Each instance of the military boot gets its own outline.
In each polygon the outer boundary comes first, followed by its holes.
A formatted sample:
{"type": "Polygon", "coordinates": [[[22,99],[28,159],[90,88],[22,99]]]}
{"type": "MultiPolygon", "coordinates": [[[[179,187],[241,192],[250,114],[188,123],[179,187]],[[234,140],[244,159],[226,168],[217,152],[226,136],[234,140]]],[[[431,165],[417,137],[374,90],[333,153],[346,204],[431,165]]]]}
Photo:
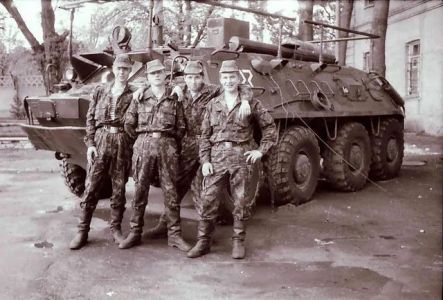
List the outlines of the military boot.
{"type": "Polygon", "coordinates": [[[121,242],[120,241],[119,248],[122,249],[128,249],[140,244],[141,243],[141,239],[144,222],[144,220],[145,206],[144,208],[140,208],[138,209],[134,208],[130,220],[130,225],[131,227],[129,235],[121,242]]]}
{"type": "Polygon", "coordinates": [[[82,208],[82,213],[78,227],[78,232],[75,236],[71,241],[69,247],[70,249],[75,250],[82,248],[87,242],[88,237],[88,233],[90,229],[90,225],[95,207],[89,207],[85,206],[87,207],[82,208]]]}
{"type": "Polygon", "coordinates": [[[210,252],[211,241],[211,237],[214,230],[214,222],[212,221],[207,221],[201,220],[198,224],[198,229],[197,242],[192,249],[188,251],[187,256],[187,257],[192,258],[196,258],[204,255],[210,252]]]}
{"type": "Polygon", "coordinates": [[[181,231],[180,208],[176,210],[168,210],[167,216],[168,218],[168,246],[175,247],[182,251],[188,252],[191,248],[191,245],[189,244],[182,238],[181,231]]]}
{"type": "Polygon", "coordinates": [[[160,238],[165,238],[169,235],[167,235],[168,231],[167,222],[167,218],[165,213],[163,213],[160,217],[158,222],[156,226],[155,227],[148,230],[144,235],[144,237],[151,239],[160,238]]]}
{"type": "Polygon", "coordinates": [[[114,241],[116,244],[120,244],[124,239],[121,228],[121,225],[125,209],[125,207],[113,208],[111,206],[111,223],[110,227],[112,236],[114,241]]]}
{"type": "Polygon", "coordinates": [[[243,221],[234,220],[233,229],[233,235],[232,240],[233,244],[232,253],[232,258],[237,259],[243,259],[245,256],[245,247],[244,242],[246,233],[245,232],[245,225],[243,221]]]}

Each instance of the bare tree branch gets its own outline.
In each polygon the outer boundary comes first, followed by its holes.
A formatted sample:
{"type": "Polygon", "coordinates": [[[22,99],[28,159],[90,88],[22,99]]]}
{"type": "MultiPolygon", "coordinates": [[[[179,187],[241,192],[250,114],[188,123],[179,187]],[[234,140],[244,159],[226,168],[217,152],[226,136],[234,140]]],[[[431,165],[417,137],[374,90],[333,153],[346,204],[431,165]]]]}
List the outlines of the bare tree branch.
{"type": "Polygon", "coordinates": [[[15,5],[13,1],[14,0],[0,0],[0,2],[5,8],[11,16],[15,21],[20,30],[30,45],[32,49],[35,53],[41,52],[43,51],[43,47],[31,32],[27,26],[21,15],[15,5]]]}
{"type": "Polygon", "coordinates": [[[211,5],[205,15],[205,17],[202,24],[197,33],[197,35],[192,44],[192,46],[193,48],[197,46],[204,37],[204,31],[207,25],[207,22],[209,18],[212,14],[215,9],[215,7],[211,5]]]}

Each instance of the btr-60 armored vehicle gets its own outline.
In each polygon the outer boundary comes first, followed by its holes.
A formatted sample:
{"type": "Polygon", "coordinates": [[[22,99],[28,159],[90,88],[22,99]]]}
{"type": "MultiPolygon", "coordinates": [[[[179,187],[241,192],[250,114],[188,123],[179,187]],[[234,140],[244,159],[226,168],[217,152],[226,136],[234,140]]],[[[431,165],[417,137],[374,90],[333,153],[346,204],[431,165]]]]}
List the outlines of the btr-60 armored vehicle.
{"type": "MultiPolygon", "coordinates": [[[[308,201],[313,195],[320,177],[324,178],[332,188],[342,191],[356,191],[363,188],[369,180],[386,180],[398,175],[403,159],[403,132],[404,112],[403,101],[386,79],[378,74],[336,64],[335,57],[308,43],[299,41],[285,44],[273,45],[249,40],[249,23],[232,19],[219,18],[208,20],[208,46],[200,48],[178,48],[171,46],[127,52],[136,63],[129,81],[133,83],[144,79],[144,63],[158,57],[168,65],[170,79],[176,80],[181,76],[183,62],[187,60],[200,60],[204,66],[206,81],[218,84],[218,72],[223,60],[236,59],[240,68],[243,82],[251,87],[255,95],[270,112],[278,128],[278,143],[264,159],[264,175],[273,203],[280,204],[291,202],[297,204],[308,201]]],[[[24,102],[31,124],[23,126],[35,148],[54,151],[56,158],[62,160],[62,173],[71,191],[78,195],[83,192],[86,166],[86,148],[83,142],[85,131],[85,118],[89,100],[89,90],[110,73],[113,57],[118,48],[114,46],[112,51],[74,55],[72,59],[72,66],[77,78],[71,81],[72,88],[44,97],[27,97],[24,102]],[[38,125],[33,123],[36,118],[38,125]]],[[[114,43],[122,45],[128,39],[124,36],[114,43]]]]}

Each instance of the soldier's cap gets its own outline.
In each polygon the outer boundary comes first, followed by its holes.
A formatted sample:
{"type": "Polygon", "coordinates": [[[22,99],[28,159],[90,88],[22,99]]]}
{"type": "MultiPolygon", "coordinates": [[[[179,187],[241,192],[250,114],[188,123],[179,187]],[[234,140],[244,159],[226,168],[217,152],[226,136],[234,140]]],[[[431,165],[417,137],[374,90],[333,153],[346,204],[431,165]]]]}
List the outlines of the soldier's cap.
{"type": "Polygon", "coordinates": [[[237,64],[235,60],[225,60],[224,62],[223,60],[219,73],[224,73],[239,72],[239,69],[237,64]]]}
{"type": "Polygon", "coordinates": [[[151,73],[162,70],[165,70],[165,68],[164,66],[159,59],[154,59],[156,60],[149,61],[146,65],[146,71],[147,73],[151,73]]]}
{"type": "Polygon", "coordinates": [[[118,67],[123,67],[131,69],[133,64],[132,60],[130,58],[127,54],[118,54],[115,59],[113,65],[113,66],[118,67]]]}
{"type": "Polygon", "coordinates": [[[201,62],[199,61],[188,61],[184,70],[184,73],[188,75],[189,74],[196,74],[194,75],[202,74],[203,72],[203,67],[201,62]]]}

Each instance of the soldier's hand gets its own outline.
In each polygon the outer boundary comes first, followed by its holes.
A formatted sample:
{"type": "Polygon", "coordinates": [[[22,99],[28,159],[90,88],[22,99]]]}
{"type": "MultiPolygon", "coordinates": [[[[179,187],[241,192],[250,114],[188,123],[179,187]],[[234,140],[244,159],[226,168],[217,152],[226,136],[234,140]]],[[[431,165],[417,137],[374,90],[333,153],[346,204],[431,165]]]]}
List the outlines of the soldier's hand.
{"type": "Polygon", "coordinates": [[[239,109],[239,117],[242,118],[248,117],[251,113],[251,110],[249,102],[245,100],[242,100],[239,109]]]}
{"type": "Polygon", "coordinates": [[[94,160],[97,155],[97,151],[96,147],[92,146],[90,147],[88,147],[87,152],[87,160],[89,164],[93,163],[94,160]]]}
{"type": "Polygon", "coordinates": [[[202,173],[204,177],[205,175],[205,177],[209,175],[213,174],[213,167],[211,163],[209,162],[207,162],[203,164],[202,169],[202,173]]]}
{"type": "Polygon", "coordinates": [[[146,86],[143,86],[139,88],[133,93],[133,99],[136,101],[141,101],[143,98],[144,93],[147,88],[146,86]]]}
{"type": "Polygon", "coordinates": [[[261,159],[263,155],[259,150],[252,150],[244,153],[244,156],[248,156],[247,157],[246,161],[248,162],[255,163],[256,161],[261,159]]]}
{"type": "Polygon", "coordinates": [[[176,94],[178,97],[178,101],[183,101],[184,97],[184,95],[183,91],[180,86],[176,85],[178,86],[174,86],[173,90],[171,91],[171,95],[176,94]]]}

